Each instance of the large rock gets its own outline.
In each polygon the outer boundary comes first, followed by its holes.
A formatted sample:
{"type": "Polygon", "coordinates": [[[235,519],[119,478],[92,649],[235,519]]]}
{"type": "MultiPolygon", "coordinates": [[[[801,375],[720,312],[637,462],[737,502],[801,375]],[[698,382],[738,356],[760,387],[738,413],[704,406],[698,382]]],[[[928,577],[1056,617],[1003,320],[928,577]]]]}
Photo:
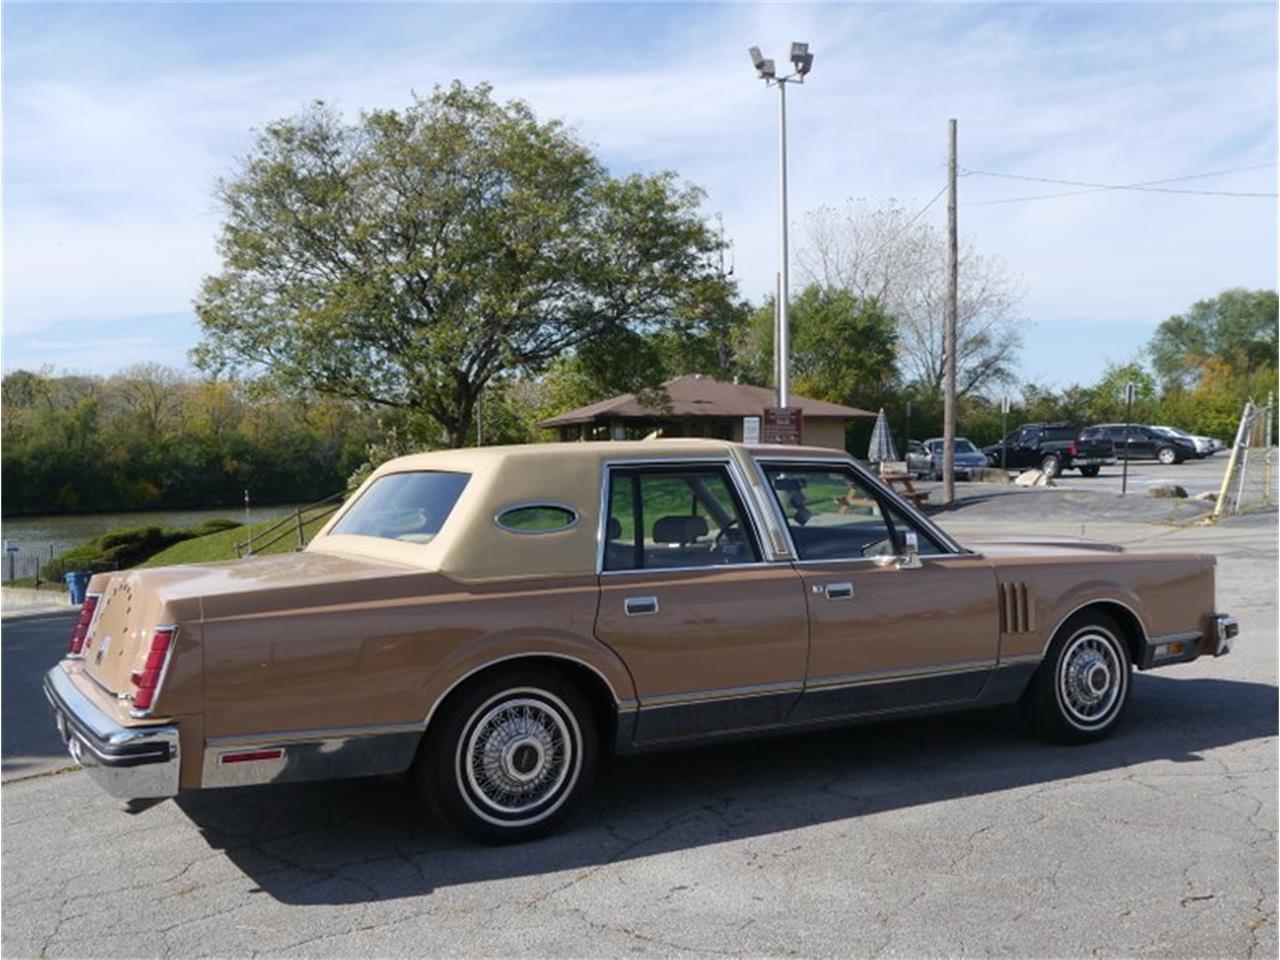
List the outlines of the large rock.
{"type": "Polygon", "coordinates": [[[1032,469],[1021,473],[1014,481],[1015,485],[1026,487],[1052,487],[1056,485],[1051,477],[1043,471],[1038,469],[1032,469]]]}
{"type": "Polygon", "coordinates": [[[1147,496],[1152,498],[1185,499],[1189,496],[1186,489],[1179,485],[1175,484],[1158,484],[1147,489],[1147,496]]]}
{"type": "Polygon", "coordinates": [[[1194,495],[1190,498],[1197,501],[1216,503],[1218,496],[1218,492],[1214,491],[1204,491],[1194,495]]]}

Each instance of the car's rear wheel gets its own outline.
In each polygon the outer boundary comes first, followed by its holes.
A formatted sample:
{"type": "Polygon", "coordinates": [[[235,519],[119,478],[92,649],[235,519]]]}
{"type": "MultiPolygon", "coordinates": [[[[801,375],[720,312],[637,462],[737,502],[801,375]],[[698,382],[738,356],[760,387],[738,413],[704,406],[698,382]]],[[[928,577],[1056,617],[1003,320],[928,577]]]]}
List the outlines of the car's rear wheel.
{"type": "Polygon", "coordinates": [[[1100,466],[1087,466],[1080,468],[1080,472],[1083,477],[1090,478],[1098,476],[1100,472],[1100,466]]]}
{"type": "Polygon", "coordinates": [[[509,843],[532,839],[550,832],[565,818],[590,783],[598,761],[598,734],[592,712],[582,693],[570,679],[553,669],[541,667],[503,669],[468,685],[449,699],[425,736],[414,773],[419,787],[445,823],[468,838],[488,843],[509,843]]]}
{"type": "Polygon", "coordinates": [[[1070,618],[1056,633],[1041,664],[1020,702],[1034,729],[1047,738],[1066,743],[1092,742],[1110,733],[1118,723],[1127,705],[1130,686],[1131,659],[1123,633],[1114,619],[1101,612],[1084,611],[1070,618]]]}
{"type": "Polygon", "coordinates": [[[1056,478],[1061,472],[1061,460],[1057,455],[1049,454],[1042,459],[1041,466],[1042,472],[1050,478],[1056,478]]]}
{"type": "Polygon", "coordinates": [[[1157,452],[1157,458],[1160,463],[1164,465],[1171,465],[1176,463],[1178,459],[1177,452],[1173,447],[1166,446],[1160,448],[1157,452]]]}

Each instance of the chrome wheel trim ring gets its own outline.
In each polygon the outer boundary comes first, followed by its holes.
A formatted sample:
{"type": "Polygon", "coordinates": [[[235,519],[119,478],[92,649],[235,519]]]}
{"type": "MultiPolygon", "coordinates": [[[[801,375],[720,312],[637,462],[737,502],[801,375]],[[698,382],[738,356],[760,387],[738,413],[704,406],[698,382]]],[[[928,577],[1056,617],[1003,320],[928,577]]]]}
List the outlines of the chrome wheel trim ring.
{"type": "Polygon", "coordinates": [[[571,794],[581,769],[581,736],[575,714],[556,696],[537,688],[515,688],[495,695],[474,711],[463,728],[455,757],[455,775],[460,793],[471,811],[486,822],[503,827],[517,827],[535,824],[554,813],[571,794]]]}
{"type": "Polygon", "coordinates": [[[1055,695],[1062,714],[1069,724],[1083,731],[1095,731],[1104,727],[1115,717],[1127,694],[1129,673],[1118,638],[1105,629],[1089,625],[1076,632],[1066,644],[1058,660],[1055,681],[1055,695]]]}
{"type": "Polygon", "coordinates": [[[1167,448],[1159,453],[1158,458],[1161,463],[1165,465],[1170,465],[1175,463],[1177,456],[1176,452],[1167,448]]]}

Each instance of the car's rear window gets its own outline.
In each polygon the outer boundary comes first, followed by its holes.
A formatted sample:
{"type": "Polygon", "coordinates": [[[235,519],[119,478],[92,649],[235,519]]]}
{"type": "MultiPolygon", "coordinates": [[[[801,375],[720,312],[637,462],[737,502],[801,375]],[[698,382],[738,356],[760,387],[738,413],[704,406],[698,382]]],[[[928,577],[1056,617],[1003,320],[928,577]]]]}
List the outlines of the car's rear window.
{"type": "Polygon", "coordinates": [[[1075,428],[1071,427],[1045,427],[1042,433],[1042,440],[1053,441],[1074,440],[1077,436],[1077,432],[1075,428]]]}
{"type": "Polygon", "coordinates": [[[387,474],[374,481],[328,533],[377,537],[413,543],[427,543],[438,533],[451,512],[470,478],[469,474],[451,472],[422,471],[387,474]]]}

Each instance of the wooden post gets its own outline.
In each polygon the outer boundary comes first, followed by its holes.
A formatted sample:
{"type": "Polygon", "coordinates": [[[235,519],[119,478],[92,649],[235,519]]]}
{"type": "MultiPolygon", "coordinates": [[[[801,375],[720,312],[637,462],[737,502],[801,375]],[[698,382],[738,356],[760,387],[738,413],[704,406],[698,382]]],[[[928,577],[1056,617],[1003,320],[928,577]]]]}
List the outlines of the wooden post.
{"type": "Polygon", "coordinates": [[[302,515],[302,510],[298,509],[295,514],[297,537],[297,547],[300,551],[305,545],[304,540],[304,533],[302,515]]]}
{"type": "Polygon", "coordinates": [[[958,251],[957,228],[957,121],[953,117],[949,122],[948,200],[948,223],[946,265],[946,296],[944,310],[944,446],[942,503],[949,504],[955,500],[954,481],[956,414],[956,340],[958,251]]]}

